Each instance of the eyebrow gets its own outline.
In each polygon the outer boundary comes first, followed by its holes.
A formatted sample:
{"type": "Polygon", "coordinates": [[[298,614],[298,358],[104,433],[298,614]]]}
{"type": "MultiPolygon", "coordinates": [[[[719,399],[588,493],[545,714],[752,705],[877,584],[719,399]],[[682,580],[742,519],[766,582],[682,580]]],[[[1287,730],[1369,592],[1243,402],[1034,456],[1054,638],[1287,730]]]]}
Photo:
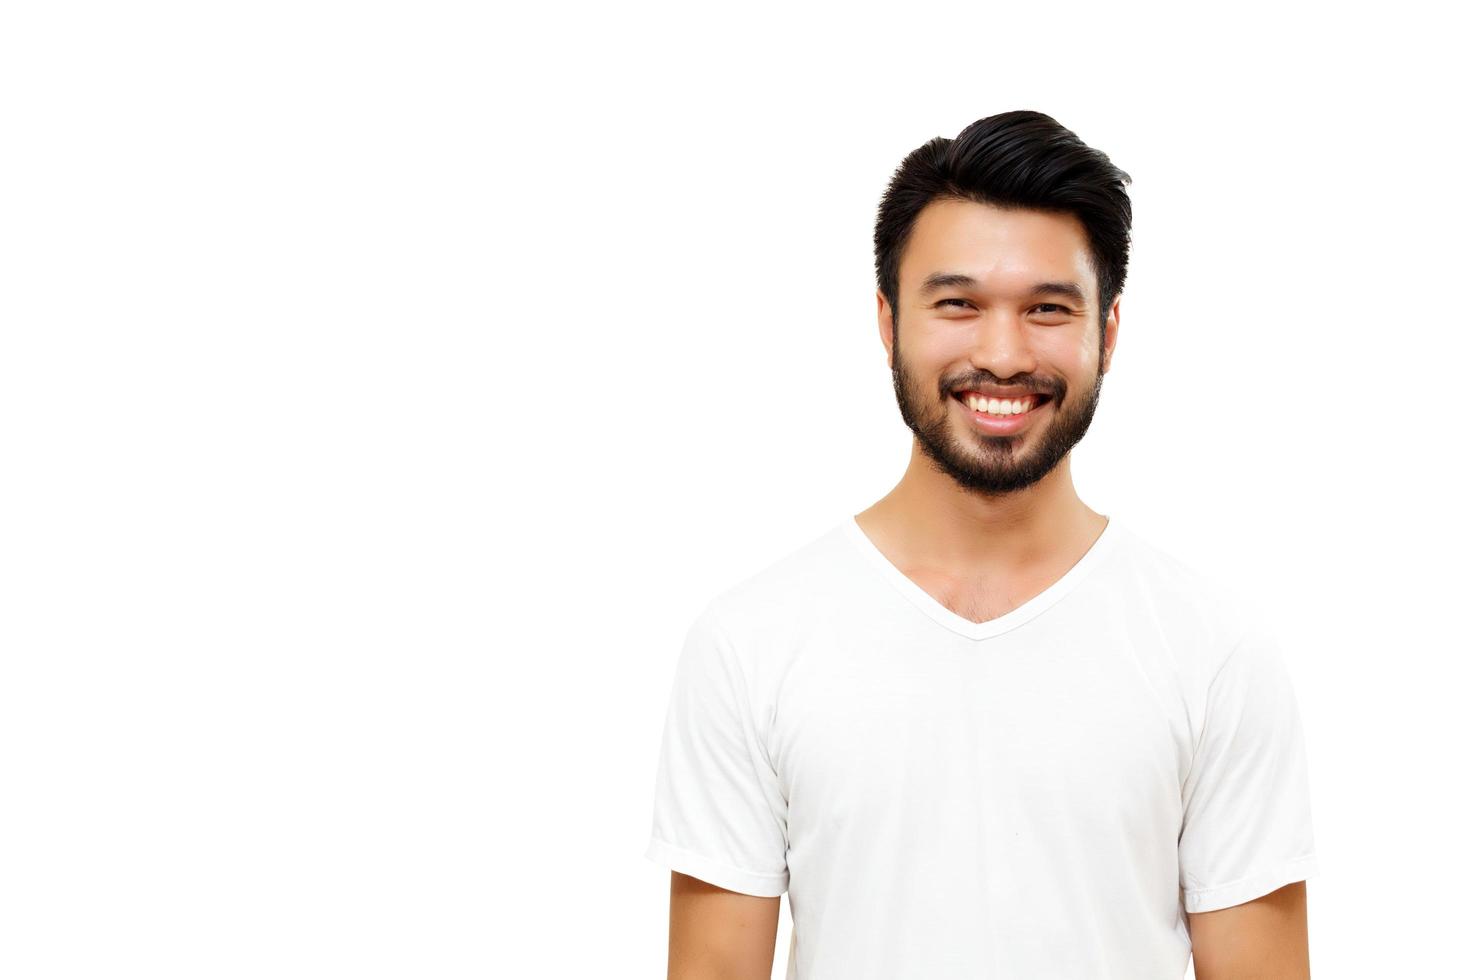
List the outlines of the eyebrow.
{"type": "MultiPolygon", "coordinates": [[[[919,290],[920,296],[925,296],[949,287],[976,289],[980,286],[979,281],[967,274],[941,272],[932,274],[925,279],[919,290]]],[[[1081,307],[1086,305],[1086,295],[1077,283],[1070,281],[1039,282],[1031,288],[1029,295],[1034,298],[1046,295],[1063,295],[1081,307]]]]}

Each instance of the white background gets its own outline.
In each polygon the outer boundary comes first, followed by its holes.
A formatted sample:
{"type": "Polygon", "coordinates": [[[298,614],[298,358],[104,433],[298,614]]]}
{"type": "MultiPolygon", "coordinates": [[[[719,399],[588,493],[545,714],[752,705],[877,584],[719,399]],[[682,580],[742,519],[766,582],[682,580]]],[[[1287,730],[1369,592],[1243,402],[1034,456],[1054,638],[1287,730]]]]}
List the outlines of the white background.
{"type": "MultiPolygon", "coordinates": [[[[0,30],[0,535],[0,972],[9,978],[468,977],[663,976],[669,873],[645,860],[658,740],[679,640],[705,599],[888,491],[909,456],[874,319],[871,225],[882,186],[906,151],[991,113],[1029,107],[1052,115],[1132,175],[1136,223],[1118,348],[1093,428],[1073,457],[1079,493],[1186,559],[1261,592],[1287,644],[1307,734],[1321,873],[1308,885],[1314,976],[1428,978],[1463,966],[1466,664],[1462,379],[1467,351],[1462,37],[1421,5],[1168,7],[885,4],[836,8],[571,5],[511,13],[482,3],[8,4],[0,30]]],[[[784,909],[775,972],[784,970],[789,921],[784,909]]]]}

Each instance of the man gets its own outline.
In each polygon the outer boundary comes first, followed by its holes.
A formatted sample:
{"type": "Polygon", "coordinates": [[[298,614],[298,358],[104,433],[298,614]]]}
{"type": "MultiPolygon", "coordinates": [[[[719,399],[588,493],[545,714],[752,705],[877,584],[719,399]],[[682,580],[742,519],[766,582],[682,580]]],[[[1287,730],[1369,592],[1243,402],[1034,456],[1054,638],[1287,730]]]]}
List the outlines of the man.
{"type": "Polygon", "coordinates": [[[1177,980],[1194,954],[1197,980],[1308,978],[1305,878],[1317,872],[1301,725],[1281,651],[1254,604],[1084,504],[1073,487],[1069,452],[1088,430],[1116,344],[1131,225],[1126,174],[1047,115],[1018,110],[975,121],[953,140],[935,138],[906,157],[884,194],[875,231],[878,322],[902,416],[915,437],[908,469],[888,495],[714,598],[688,629],[662,736],[649,858],[671,869],[670,978],[770,978],[781,893],[788,892],[793,925],[786,977],[802,980],[942,980],[946,978],[1177,980]]]}

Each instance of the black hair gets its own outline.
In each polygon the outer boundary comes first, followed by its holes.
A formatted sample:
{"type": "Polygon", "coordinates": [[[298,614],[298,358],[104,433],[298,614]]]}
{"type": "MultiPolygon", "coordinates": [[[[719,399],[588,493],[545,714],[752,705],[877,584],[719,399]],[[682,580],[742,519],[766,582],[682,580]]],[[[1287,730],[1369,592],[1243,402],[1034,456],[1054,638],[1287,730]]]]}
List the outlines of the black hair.
{"type": "Polygon", "coordinates": [[[879,205],[874,241],[878,285],[897,317],[899,264],[918,214],[932,201],[943,199],[968,200],[1005,208],[1023,208],[1074,214],[1085,228],[1099,289],[1101,324],[1126,279],[1132,217],[1131,203],[1125,188],[1132,178],[1046,113],[1018,109],[980,119],[965,127],[953,140],[937,136],[908,154],[893,175],[879,205]]]}

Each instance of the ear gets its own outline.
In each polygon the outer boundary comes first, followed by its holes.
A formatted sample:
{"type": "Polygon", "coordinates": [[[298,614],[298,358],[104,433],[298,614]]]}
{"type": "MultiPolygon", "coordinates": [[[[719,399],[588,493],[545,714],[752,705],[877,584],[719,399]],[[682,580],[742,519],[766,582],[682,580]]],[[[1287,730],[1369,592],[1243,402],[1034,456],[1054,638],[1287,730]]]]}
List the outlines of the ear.
{"type": "Polygon", "coordinates": [[[1105,336],[1102,363],[1099,370],[1105,374],[1110,367],[1113,352],[1117,342],[1119,327],[1121,296],[1114,300],[1108,315],[1105,326],[1105,336]]]}
{"type": "Polygon", "coordinates": [[[877,293],[878,319],[880,338],[886,350],[889,371],[893,370],[893,311],[880,288],[877,293]]]}

